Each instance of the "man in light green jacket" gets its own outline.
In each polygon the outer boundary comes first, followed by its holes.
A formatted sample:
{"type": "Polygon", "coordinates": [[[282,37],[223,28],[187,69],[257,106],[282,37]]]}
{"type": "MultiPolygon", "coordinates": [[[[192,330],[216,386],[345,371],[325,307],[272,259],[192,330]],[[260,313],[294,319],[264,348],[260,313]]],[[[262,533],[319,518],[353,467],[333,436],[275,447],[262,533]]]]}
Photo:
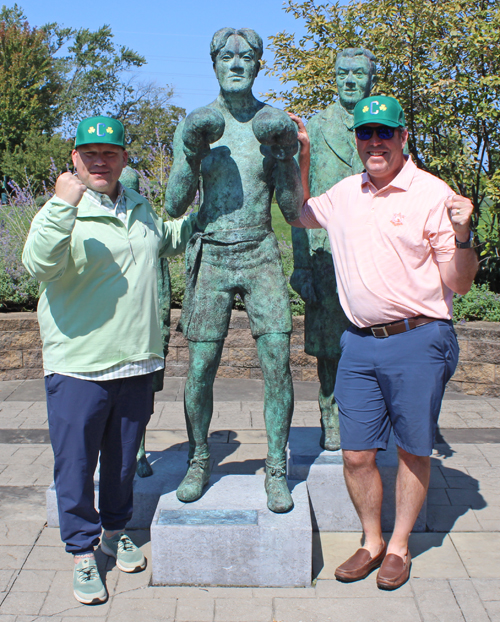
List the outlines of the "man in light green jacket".
{"type": "Polygon", "coordinates": [[[102,530],[101,551],[116,558],[117,566],[126,573],[145,569],[146,559],[123,531],[132,514],[132,489],[138,448],[151,412],[152,374],[165,366],[159,320],[157,274],[158,258],[182,253],[196,223],[195,215],[172,222],[163,222],[140,194],[121,185],[118,180],[127,162],[123,126],[118,120],[95,116],[79,123],[72,159],[77,174],[63,173],[56,182],[55,194],[34,218],[24,250],[23,261],[29,272],[41,282],[38,315],[42,340],[49,426],[55,460],[54,475],[60,520],[61,538],[75,558],[74,595],[81,603],[92,604],[106,601],[107,593],[98,573],[94,555],[102,530]],[[93,477],[100,451],[99,513],[95,510],[93,477]]]}

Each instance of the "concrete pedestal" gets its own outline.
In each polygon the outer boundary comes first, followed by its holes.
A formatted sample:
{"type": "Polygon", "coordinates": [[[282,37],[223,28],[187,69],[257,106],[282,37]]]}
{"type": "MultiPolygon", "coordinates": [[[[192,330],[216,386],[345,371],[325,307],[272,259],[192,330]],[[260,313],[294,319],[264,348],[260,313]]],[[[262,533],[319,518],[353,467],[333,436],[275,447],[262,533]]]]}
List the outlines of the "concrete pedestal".
{"type": "MultiPolygon", "coordinates": [[[[146,478],[141,478],[136,475],[134,481],[134,513],[126,528],[141,529],[150,527],[161,493],[175,491],[186,472],[187,466],[187,452],[164,451],[162,452],[148,452],[148,459],[153,471],[153,475],[146,478]]],[[[59,519],[57,507],[57,498],[54,483],[46,491],[47,521],[48,527],[59,527],[59,519]]],[[[95,475],[94,485],[95,489],[95,507],[98,508],[99,482],[98,469],[95,475]]]]}
{"type": "MultiPolygon", "coordinates": [[[[321,450],[319,443],[321,432],[320,428],[292,428],[290,432],[287,470],[289,478],[296,480],[306,480],[311,502],[312,522],[314,531],[361,531],[361,524],[350,498],[345,484],[341,451],[331,452],[321,450]]],[[[384,495],[382,509],[382,530],[388,532],[392,531],[395,518],[395,485],[397,470],[397,451],[392,434],[387,451],[378,451],[377,460],[384,488],[384,495]]],[[[426,500],[414,526],[413,532],[423,532],[426,528],[426,518],[427,502],[426,500]]]]}
{"type": "Polygon", "coordinates": [[[161,495],[151,528],[152,560],[152,584],[157,585],[253,586],[274,587],[308,586],[311,582],[312,564],[312,530],[306,483],[289,482],[295,506],[291,511],[285,514],[274,514],[267,509],[263,475],[227,475],[213,477],[202,498],[190,504],[179,502],[174,491],[161,495]]]}

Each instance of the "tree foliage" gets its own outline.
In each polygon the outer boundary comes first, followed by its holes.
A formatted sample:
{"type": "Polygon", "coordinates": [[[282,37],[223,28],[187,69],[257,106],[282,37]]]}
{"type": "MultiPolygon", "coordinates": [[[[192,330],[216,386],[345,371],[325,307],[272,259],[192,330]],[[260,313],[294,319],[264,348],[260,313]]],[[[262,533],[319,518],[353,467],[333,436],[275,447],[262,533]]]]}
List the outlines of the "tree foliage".
{"type": "Polygon", "coordinates": [[[151,168],[150,147],[161,145],[161,151],[169,157],[175,126],[185,114],[185,110],[169,103],[174,93],[171,87],[162,88],[153,84],[138,84],[130,75],[131,70],[138,68],[146,62],[145,58],[129,48],[115,44],[110,26],[105,25],[93,32],[84,28],[76,30],[51,23],[39,28],[30,28],[22,9],[16,4],[11,8],[4,6],[0,12],[0,167],[2,175],[7,175],[22,185],[28,177],[34,189],[39,189],[53,172],[65,170],[70,163],[71,141],[75,134],[77,124],[82,118],[101,114],[118,118],[125,124],[127,143],[133,165],[137,168],[151,168]]]}
{"type": "Polygon", "coordinates": [[[185,109],[174,105],[170,102],[175,92],[171,87],[163,88],[151,83],[145,84],[136,84],[132,81],[124,91],[122,100],[117,107],[115,116],[123,122],[125,128],[126,146],[132,166],[139,170],[155,172],[153,168],[158,166],[163,170],[163,161],[157,163],[156,160],[171,159],[173,136],[177,125],[186,113],[185,109]]]}
{"type": "Polygon", "coordinates": [[[146,63],[145,58],[127,47],[115,45],[110,25],[105,25],[94,32],[84,28],[78,30],[62,29],[56,24],[48,24],[45,29],[63,87],[59,96],[59,107],[63,116],[62,129],[65,134],[74,136],[78,122],[83,118],[102,114],[113,115],[116,111],[116,103],[129,86],[123,76],[129,71],[146,63]],[[62,54],[63,46],[67,47],[67,54],[62,54]]]}
{"type": "Polygon", "coordinates": [[[496,288],[500,288],[500,280],[492,275],[492,261],[500,256],[499,216],[500,212],[500,56],[498,52],[500,41],[500,0],[364,0],[350,0],[344,7],[338,2],[317,4],[312,0],[288,0],[285,10],[306,23],[307,34],[298,42],[291,33],[281,32],[271,39],[276,61],[269,71],[279,76],[284,84],[295,82],[293,86],[267,95],[285,103],[287,108],[307,117],[330,104],[336,97],[334,64],[337,52],[347,47],[365,47],[376,55],[379,69],[373,93],[391,95],[398,98],[406,112],[410,151],[418,166],[439,176],[458,192],[472,198],[475,208],[475,224],[482,243],[482,259],[496,288]]]}
{"type": "Polygon", "coordinates": [[[71,153],[73,146],[73,141],[63,139],[60,134],[48,135],[32,130],[25,134],[22,143],[4,152],[0,162],[0,166],[3,174],[14,180],[20,185],[24,185],[29,181],[35,193],[43,192],[50,176],[56,178],[59,173],[65,171],[71,164],[71,153]]]}
{"type": "Polygon", "coordinates": [[[22,143],[27,132],[33,131],[51,133],[60,121],[60,111],[58,107],[58,99],[62,86],[52,58],[46,43],[46,36],[43,30],[29,27],[17,5],[12,9],[4,9],[0,14],[0,153],[22,143]]]}

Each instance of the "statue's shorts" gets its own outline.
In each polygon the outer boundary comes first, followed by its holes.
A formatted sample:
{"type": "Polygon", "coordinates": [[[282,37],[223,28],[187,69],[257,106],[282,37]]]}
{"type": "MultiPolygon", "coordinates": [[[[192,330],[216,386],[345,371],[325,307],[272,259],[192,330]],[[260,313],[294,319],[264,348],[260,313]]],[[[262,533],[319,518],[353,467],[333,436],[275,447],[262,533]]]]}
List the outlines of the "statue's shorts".
{"type": "Polygon", "coordinates": [[[227,336],[232,307],[235,296],[239,294],[245,304],[253,337],[275,333],[292,333],[292,321],[286,279],[284,275],[277,241],[274,233],[270,232],[263,240],[254,240],[229,244],[204,242],[193,302],[193,309],[188,328],[184,335],[191,341],[221,341],[227,336]]]}
{"type": "Polygon", "coordinates": [[[458,342],[452,323],[448,320],[437,320],[402,333],[381,338],[365,333],[352,326],[343,333],[341,340],[342,352],[336,379],[335,396],[339,409],[341,448],[348,450],[386,449],[392,428],[397,445],[409,453],[418,456],[427,456],[432,453],[437,423],[446,384],[454,372],[458,361],[458,342]]]}

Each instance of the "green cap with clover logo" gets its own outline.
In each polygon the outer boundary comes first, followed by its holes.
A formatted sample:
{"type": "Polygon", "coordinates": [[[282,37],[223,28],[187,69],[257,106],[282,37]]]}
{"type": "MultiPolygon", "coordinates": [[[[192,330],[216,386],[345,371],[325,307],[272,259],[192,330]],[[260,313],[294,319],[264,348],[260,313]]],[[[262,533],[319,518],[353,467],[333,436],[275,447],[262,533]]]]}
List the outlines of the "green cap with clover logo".
{"type": "Polygon", "coordinates": [[[115,119],[102,116],[98,116],[85,119],[79,123],[77,130],[75,142],[75,148],[82,145],[93,143],[105,143],[119,146],[125,148],[124,139],[124,128],[121,122],[115,119]]]}
{"type": "Polygon", "coordinates": [[[373,123],[377,123],[391,127],[405,127],[405,120],[404,113],[399,103],[395,98],[386,96],[370,96],[359,101],[354,108],[354,122],[353,127],[356,128],[362,125],[373,123]]]}

